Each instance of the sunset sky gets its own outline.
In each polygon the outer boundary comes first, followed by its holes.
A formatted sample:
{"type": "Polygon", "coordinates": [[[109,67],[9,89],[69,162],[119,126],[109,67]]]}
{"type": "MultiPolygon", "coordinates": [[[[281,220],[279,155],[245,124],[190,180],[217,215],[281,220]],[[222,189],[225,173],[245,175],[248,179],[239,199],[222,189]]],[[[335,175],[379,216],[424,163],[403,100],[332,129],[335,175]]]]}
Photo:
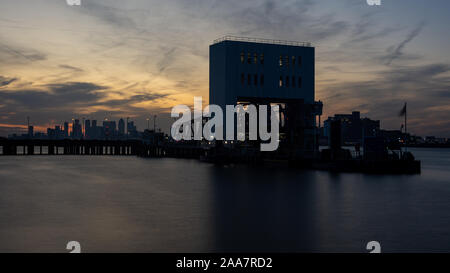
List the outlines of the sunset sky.
{"type": "Polygon", "coordinates": [[[0,4],[0,135],[6,135],[26,124],[26,117],[30,115],[32,123],[39,128],[57,125],[73,118],[112,119],[131,117],[141,130],[147,126],[146,118],[158,114],[160,126],[167,131],[170,121],[168,114],[173,106],[180,104],[193,105],[193,96],[201,96],[208,102],[208,48],[214,39],[228,35],[312,42],[316,49],[316,99],[324,102],[324,121],[329,115],[359,111],[365,116],[382,121],[382,128],[399,129],[403,120],[397,114],[407,100],[409,108],[409,129],[413,134],[450,137],[450,0],[382,0],[382,6],[368,6],[365,0],[285,0],[281,1],[231,0],[156,0],[82,0],[82,6],[68,6],[65,0],[2,0],[0,4]]]}

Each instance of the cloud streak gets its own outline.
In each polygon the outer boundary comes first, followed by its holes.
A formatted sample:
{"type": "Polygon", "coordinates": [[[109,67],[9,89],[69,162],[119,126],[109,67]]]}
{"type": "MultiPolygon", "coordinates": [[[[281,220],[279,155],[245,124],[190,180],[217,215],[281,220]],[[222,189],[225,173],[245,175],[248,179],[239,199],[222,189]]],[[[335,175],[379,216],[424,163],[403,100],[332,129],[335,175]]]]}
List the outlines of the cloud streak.
{"type": "Polygon", "coordinates": [[[61,64],[60,66],[59,64],[59,67],[65,69],[70,70],[76,72],[83,72],[84,70],[80,68],[68,65],[61,64]]]}
{"type": "Polygon", "coordinates": [[[18,80],[17,78],[9,78],[1,76],[0,77],[0,88],[3,87],[4,87],[18,80]]]}
{"type": "Polygon", "coordinates": [[[423,29],[426,23],[422,22],[412,30],[400,44],[395,47],[392,47],[388,48],[388,54],[384,57],[386,66],[387,65],[391,65],[393,61],[400,58],[404,56],[404,52],[403,51],[407,44],[409,43],[420,34],[423,29]]]}

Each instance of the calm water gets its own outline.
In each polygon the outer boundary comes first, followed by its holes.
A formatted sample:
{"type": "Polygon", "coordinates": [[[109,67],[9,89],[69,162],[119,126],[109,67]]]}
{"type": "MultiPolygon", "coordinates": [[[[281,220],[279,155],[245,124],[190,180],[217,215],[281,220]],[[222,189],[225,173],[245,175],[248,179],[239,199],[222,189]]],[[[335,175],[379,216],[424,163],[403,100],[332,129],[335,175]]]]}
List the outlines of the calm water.
{"type": "Polygon", "coordinates": [[[250,251],[366,252],[365,246],[368,241],[378,240],[384,252],[410,251],[433,252],[450,251],[450,149],[415,149],[414,154],[423,161],[422,175],[389,176],[354,174],[335,174],[319,171],[303,171],[277,168],[219,167],[193,160],[171,159],[144,159],[133,157],[44,156],[0,157],[0,252],[66,252],[65,247],[68,241],[79,241],[84,252],[181,252],[250,251]]]}

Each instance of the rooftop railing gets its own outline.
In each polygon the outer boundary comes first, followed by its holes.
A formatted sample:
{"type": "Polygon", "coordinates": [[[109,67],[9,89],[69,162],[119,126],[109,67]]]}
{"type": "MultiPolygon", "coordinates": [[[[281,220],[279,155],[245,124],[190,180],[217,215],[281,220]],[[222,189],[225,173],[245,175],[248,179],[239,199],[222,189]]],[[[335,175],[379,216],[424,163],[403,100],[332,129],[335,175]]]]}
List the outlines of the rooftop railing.
{"type": "Polygon", "coordinates": [[[230,36],[229,35],[218,39],[214,40],[213,44],[216,44],[225,41],[232,41],[247,42],[260,43],[269,44],[284,45],[295,46],[308,47],[312,47],[312,44],[309,42],[288,41],[286,40],[266,39],[257,38],[230,36]]]}

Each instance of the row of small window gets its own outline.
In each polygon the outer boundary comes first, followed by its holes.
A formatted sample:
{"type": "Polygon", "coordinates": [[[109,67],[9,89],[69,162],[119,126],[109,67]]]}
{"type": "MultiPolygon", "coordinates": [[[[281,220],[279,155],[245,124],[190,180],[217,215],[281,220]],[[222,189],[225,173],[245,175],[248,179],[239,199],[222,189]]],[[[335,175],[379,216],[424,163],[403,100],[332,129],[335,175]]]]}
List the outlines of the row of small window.
{"type": "Polygon", "coordinates": [[[291,77],[287,76],[286,77],[280,76],[279,83],[279,87],[296,87],[301,88],[302,86],[302,78],[300,75],[298,78],[294,76],[291,77]]]}
{"type": "MultiPolygon", "coordinates": [[[[291,64],[294,68],[296,65],[300,67],[302,63],[302,58],[301,56],[295,57],[297,56],[287,56],[289,55],[284,56],[280,55],[279,58],[279,65],[280,67],[284,66],[289,67],[291,64]]],[[[247,58],[245,54],[246,53],[241,53],[240,58],[241,63],[245,63],[246,58],[247,59],[247,63],[250,64],[256,64],[261,63],[259,64],[264,64],[264,54],[262,54],[258,55],[257,53],[251,54],[252,53],[247,53],[247,58]]]]}
{"type": "Polygon", "coordinates": [[[295,57],[297,56],[290,56],[292,57],[286,56],[281,56],[280,54],[279,59],[279,65],[280,67],[284,66],[289,67],[291,63],[292,67],[295,67],[296,65],[300,67],[301,67],[302,63],[302,58],[301,56],[295,57]]]}
{"type": "MultiPolygon", "coordinates": [[[[260,54],[259,57],[257,53],[255,53],[253,54],[253,58],[251,53],[248,53],[247,56],[247,63],[250,64],[255,63],[253,64],[258,64],[258,61],[260,64],[264,64],[264,54],[260,54]]],[[[240,58],[241,63],[245,63],[245,53],[241,53],[240,58]]]]}
{"type": "Polygon", "coordinates": [[[260,86],[264,86],[264,75],[260,75],[259,78],[257,74],[252,75],[250,74],[247,75],[247,78],[242,72],[241,77],[241,85],[245,85],[245,84],[247,80],[247,85],[251,85],[258,86],[258,83],[260,86]]]}
{"type": "MultiPolygon", "coordinates": [[[[259,76],[256,74],[253,75],[249,74],[246,75],[242,73],[241,76],[241,85],[245,85],[247,83],[248,86],[252,85],[256,86],[261,85],[259,86],[264,86],[264,75],[259,76]]],[[[302,78],[301,76],[297,77],[293,76],[292,77],[288,76],[284,77],[280,75],[279,86],[280,87],[296,87],[301,88],[302,86],[302,78]]]]}

